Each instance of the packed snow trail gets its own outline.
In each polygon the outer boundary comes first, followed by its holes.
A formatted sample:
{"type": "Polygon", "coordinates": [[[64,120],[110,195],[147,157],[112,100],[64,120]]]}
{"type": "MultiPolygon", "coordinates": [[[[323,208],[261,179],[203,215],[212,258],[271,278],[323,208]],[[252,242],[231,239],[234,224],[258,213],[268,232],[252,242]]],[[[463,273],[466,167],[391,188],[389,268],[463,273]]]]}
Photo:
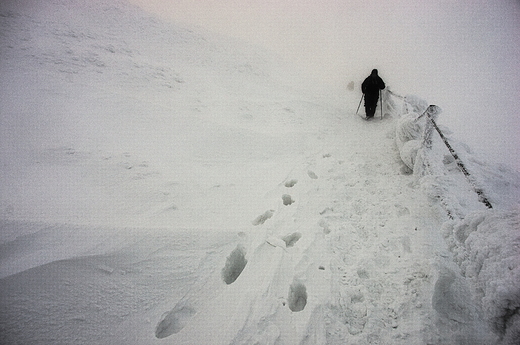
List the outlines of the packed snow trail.
{"type": "Polygon", "coordinates": [[[444,217],[437,209],[429,207],[423,195],[414,188],[413,177],[405,173],[393,139],[395,123],[387,118],[367,123],[359,122],[340,127],[334,139],[339,146],[330,156],[341,157],[336,168],[328,169],[332,199],[332,206],[323,213],[323,221],[331,231],[331,267],[333,271],[332,302],[328,317],[328,343],[379,343],[383,344],[400,343],[421,343],[425,341],[425,330],[431,323],[432,312],[430,300],[435,274],[433,266],[436,251],[443,250],[437,231],[444,217]]]}
{"type": "Polygon", "coordinates": [[[251,228],[241,235],[248,263],[234,282],[215,293],[216,297],[200,307],[185,327],[166,339],[175,344],[200,344],[210,340],[215,344],[301,344],[413,344],[439,340],[431,300],[437,274],[435,266],[439,253],[448,256],[439,232],[442,222],[447,219],[441,208],[430,207],[423,193],[414,187],[414,177],[404,171],[393,137],[395,121],[389,118],[367,122],[350,113],[331,116],[329,125],[319,130],[318,136],[321,146],[317,153],[309,154],[304,162],[294,168],[286,178],[267,192],[266,197],[279,196],[278,202],[268,211],[259,210],[261,223],[255,219],[251,228]],[[287,238],[297,239],[289,244],[287,238]],[[285,202],[289,196],[292,202],[285,202]]]}

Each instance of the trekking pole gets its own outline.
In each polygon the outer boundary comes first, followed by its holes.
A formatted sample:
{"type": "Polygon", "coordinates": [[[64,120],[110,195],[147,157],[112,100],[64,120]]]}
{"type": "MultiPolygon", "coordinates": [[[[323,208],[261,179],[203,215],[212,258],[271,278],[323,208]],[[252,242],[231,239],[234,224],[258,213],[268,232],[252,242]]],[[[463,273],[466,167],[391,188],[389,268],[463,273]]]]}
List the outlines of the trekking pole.
{"type": "Polygon", "coordinates": [[[381,89],[379,90],[380,96],[380,100],[381,116],[381,121],[383,117],[383,106],[382,93],[381,89]]]}
{"type": "Polygon", "coordinates": [[[364,93],[361,98],[357,109],[356,114],[357,115],[362,101],[364,97],[364,93]]]}

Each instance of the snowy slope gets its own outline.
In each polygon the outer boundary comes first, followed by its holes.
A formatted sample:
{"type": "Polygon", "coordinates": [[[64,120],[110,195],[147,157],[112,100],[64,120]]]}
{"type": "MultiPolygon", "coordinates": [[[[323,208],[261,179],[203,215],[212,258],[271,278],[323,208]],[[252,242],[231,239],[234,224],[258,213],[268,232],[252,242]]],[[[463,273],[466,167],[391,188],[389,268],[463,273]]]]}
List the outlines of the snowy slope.
{"type": "MultiPolygon", "coordinates": [[[[35,14],[27,17],[6,9],[4,42],[6,61],[2,66],[4,95],[2,125],[3,155],[13,163],[6,166],[2,211],[12,218],[96,223],[137,224],[142,217],[148,225],[150,215],[169,213],[186,194],[197,195],[184,189],[199,189],[200,200],[189,200],[193,208],[204,201],[204,194],[219,183],[231,194],[236,181],[233,176],[246,175],[261,181],[266,173],[250,164],[262,161],[266,151],[281,156],[305,149],[306,136],[294,132],[306,130],[292,126],[296,120],[291,109],[294,98],[277,96],[284,87],[275,81],[280,71],[273,70],[260,54],[247,50],[239,54],[232,47],[227,50],[189,31],[163,25],[134,9],[114,2],[64,3],[27,5],[35,14]],[[21,169],[27,176],[22,186],[9,178],[17,179],[21,169]],[[79,182],[77,170],[83,170],[85,178],[79,182]],[[57,168],[70,172],[57,175],[57,168]],[[253,117],[251,109],[259,114],[253,117]]],[[[227,41],[220,46],[231,46],[227,41]]]]}
{"type": "Polygon", "coordinates": [[[12,0],[0,3],[1,42],[0,133],[0,343],[12,344],[410,344],[513,344],[518,330],[518,217],[519,175],[506,167],[497,168],[472,155],[470,148],[450,138],[495,207],[491,212],[482,205],[437,138],[425,157],[432,161],[430,174],[422,175],[411,163],[417,150],[400,151],[415,132],[404,127],[419,101],[408,96],[409,103],[387,93],[385,117],[368,123],[354,114],[360,95],[352,91],[339,97],[305,81],[273,56],[243,43],[163,23],[121,0],[68,1],[60,0],[21,2],[12,0]],[[494,238],[494,250],[488,250],[486,238],[494,238]]]}

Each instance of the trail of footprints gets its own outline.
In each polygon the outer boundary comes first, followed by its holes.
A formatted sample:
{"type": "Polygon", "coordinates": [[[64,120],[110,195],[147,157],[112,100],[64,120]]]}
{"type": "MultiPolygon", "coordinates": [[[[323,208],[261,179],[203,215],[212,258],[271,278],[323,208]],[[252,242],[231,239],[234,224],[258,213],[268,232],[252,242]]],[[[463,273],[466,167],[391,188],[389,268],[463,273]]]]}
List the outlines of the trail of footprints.
{"type": "MultiPolygon", "coordinates": [[[[287,301],[282,303],[285,305],[293,312],[298,312],[303,311],[307,303],[307,292],[305,284],[295,277],[289,288],[287,301]]],[[[275,239],[271,238],[267,239],[267,243],[284,248],[291,248],[301,239],[302,235],[300,232],[295,232],[285,236],[280,239],[275,239]]],[[[263,224],[274,215],[275,210],[267,210],[267,211],[255,218],[251,223],[256,226],[263,224]]],[[[290,194],[283,194],[281,198],[284,206],[289,206],[295,203],[295,201],[290,194]]],[[[290,179],[283,184],[287,188],[292,188],[298,183],[298,179],[290,179]]],[[[313,171],[308,171],[309,178],[318,179],[317,175],[313,171]]],[[[227,271],[228,262],[222,272],[227,271]]]]}
{"type": "MultiPolygon", "coordinates": [[[[155,334],[157,338],[165,338],[173,334],[180,332],[187,324],[190,318],[194,316],[198,311],[191,305],[189,299],[181,299],[172,310],[164,314],[161,320],[156,327],[155,334]]],[[[234,283],[242,273],[248,262],[246,255],[246,249],[242,244],[238,244],[226,259],[226,262],[221,271],[221,279],[225,284],[230,285],[234,283]]],[[[293,281],[289,287],[286,300],[282,304],[287,307],[293,312],[299,312],[304,310],[307,304],[307,298],[308,298],[306,285],[294,276],[293,281]]],[[[303,233],[295,232],[280,238],[269,238],[266,242],[274,246],[279,246],[283,248],[292,248],[301,238],[303,233]]],[[[255,218],[251,223],[255,226],[260,226],[273,217],[275,210],[270,209],[266,211],[255,218]]],[[[289,206],[297,202],[288,194],[282,194],[282,201],[284,206],[289,206]]],[[[290,179],[283,184],[287,188],[292,188],[298,183],[298,179],[290,179]]],[[[311,179],[318,179],[318,176],[312,171],[308,169],[307,174],[311,179]]],[[[330,232],[327,225],[320,224],[324,229],[325,235],[330,232]]],[[[318,268],[324,270],[323,265],[318,268]]]]}

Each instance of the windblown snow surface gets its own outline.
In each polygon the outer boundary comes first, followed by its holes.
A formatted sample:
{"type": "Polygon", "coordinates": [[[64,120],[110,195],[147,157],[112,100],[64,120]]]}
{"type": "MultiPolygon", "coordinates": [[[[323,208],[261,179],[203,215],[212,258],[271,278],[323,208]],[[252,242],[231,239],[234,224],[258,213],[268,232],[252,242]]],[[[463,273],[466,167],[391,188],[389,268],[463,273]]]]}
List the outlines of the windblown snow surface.
{"type": "Polygon", "coordinates": [[[360,97],[358,81],[339,93],[307,83],[270,54],[238,42],[160,22],[123,1],[8,0],[0,3],[1,94],[0,99],[0,344],[519,344],[520,332],[520,179],[517,172],[504,166],[494,166],[441,128],[472,176],[469,183],[435,131],[431,137],[431,150],[425,142],[427,100],[385,91],[383,117],[365,122],[355,111],[360,97]],[[480,189],[493,206],[492,210],[479,201],[474,189],[480,189]]]}

